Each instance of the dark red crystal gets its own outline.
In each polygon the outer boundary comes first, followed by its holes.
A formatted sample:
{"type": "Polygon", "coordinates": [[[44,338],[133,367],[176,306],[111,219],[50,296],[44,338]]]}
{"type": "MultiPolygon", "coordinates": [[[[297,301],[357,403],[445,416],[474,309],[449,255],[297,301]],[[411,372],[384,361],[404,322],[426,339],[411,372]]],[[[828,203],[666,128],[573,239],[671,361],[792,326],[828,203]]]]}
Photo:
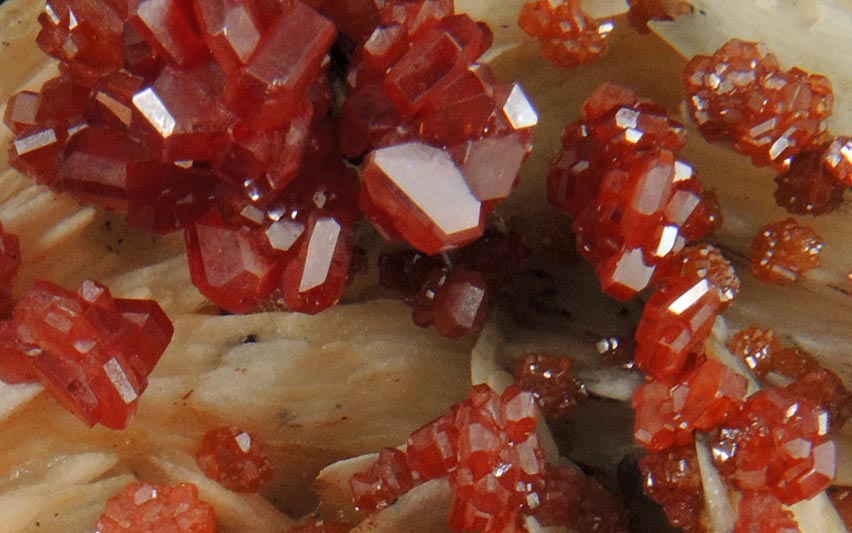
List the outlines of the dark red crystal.
{"type": "Polygon", "coordinates": [[[210,429],[204,436],[196,455],[198,466],[205,475],[230,490],[238,492],[256,492],[269,482],[273,473],[267,454],[266,445],[254,435],[235,426],[210,429]]]}
{"type": "Polygon", "coordinates": [[[661,452],[648,452],[640,459],[639,466],[644,478],[643,492],[662,506],[670,523],[685,532],[696,533],[707,531],[700,520],[704,509],[704,497],[699,467],[694,445],[690,444],[685,446],[674,448],[661,452]]]}
{"type": "Polygon", "coordinates": [[[570,414],[586,401],[587,395],[583,384],[572,373],[573,364],[571,358],[541,353],[529,353],[517,360],[514,373],[517,386],[524,390],[530,391],[536,396],[543,415],[548,418],[560,418],[570,414]]]}

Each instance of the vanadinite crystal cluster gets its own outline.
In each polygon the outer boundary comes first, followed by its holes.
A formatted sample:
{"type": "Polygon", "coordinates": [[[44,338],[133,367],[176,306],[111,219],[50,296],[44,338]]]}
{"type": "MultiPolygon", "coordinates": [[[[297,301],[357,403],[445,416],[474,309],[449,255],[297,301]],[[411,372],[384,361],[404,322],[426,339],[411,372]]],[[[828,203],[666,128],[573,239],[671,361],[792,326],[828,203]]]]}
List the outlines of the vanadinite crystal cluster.
{"type": "Polygon", "coordinates": [[[452,407],[446,415],[425,425],[410,435],[405,451],[392,448],[384,449],[369,470],[354,475],[350,482],[356,507],[365,512],[374,512],[390,505],[417,485],[435,479],[448,477],[453,496],[449,516],[449,526],[454,531],[475,531],[485,533],[527,531],[522,522],[523,515],[533,515],[543,526],[561,526],[578,531],[625,532],[624,519],[615,501],[598,483],[573,467],[546,466],[535,430],[539,419],[535,395],[512,386],[499,395],[483,383],[474,387],[465,401],[452,407]]]}
{"type": "Polygon", "coordinates": [[[314,313],[338,302],[349,274],[354,245],[353,228],[363,213],[385,237],[406,242],[426,254],[436,254],[478,240],[494,207],[507,197],[530,150],[536,113],[519,85],[497,83],[487,66],[475,62],[492,45],[489,27],[454,12],[452,0],[394,0],[379,3],[282,0],[49,0],[40,19],[39,47],[60,61],[60,75],[44,84],[39,93],[25,91],[11,97],[4,121],[17,135],[11,146],[11,164],[37,181],[126,213],[131,224],[158,234],[183,230],[193,282],[209,298],[230,312],[252,312],[278,288],[289,309],[314,313]],[[354,166],[363,164],[361,181],[354,166]]]}
{"type": "Polygon", "coordinates": [[[127,426],[135,413],[139,398],[147,386],[147,379],[171,340],[173,329],[171,322],[155,301],[113,298],[106,287],[91,280],[85,280],[74,294],[48,281],[37,281],[21,297],[15,306],[11,319],[0,322],[0,341],[3,345],[0,369],[0,379],[8,383],[41,381],[57,401],[88,425],[100,424],[117,430],[127,426]]]}

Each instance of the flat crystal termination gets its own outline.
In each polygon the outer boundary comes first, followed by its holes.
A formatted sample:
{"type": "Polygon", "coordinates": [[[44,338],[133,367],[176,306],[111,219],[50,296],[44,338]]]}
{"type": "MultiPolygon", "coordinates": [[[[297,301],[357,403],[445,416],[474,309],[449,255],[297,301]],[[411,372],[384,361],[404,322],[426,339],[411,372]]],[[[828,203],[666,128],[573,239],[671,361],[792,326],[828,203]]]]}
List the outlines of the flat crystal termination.
{"type": "MultiPolygon", "coordinates": [[[[127,5],[109,0],[48,0],[40,19],[39,47],[62,62],[60,76],[45,83],[39,93],[25,91],[11,97],[4,119],[16,136],[10,147],[10,163],[38,181],[127,214],[130,224],[158,234],[184,231],[192,279],[203,294],[228,311],[242,313],[255,310],[277,290],[290,309],[314,314],[338,301],[349,277],[354,245],[353,228],[363,213],[383,235],[432,255],[466,245],[482,236],[489,215],[517,183],[519,167],[529,154],[536,112],[518,84],[498,84],[487,66],[475,62],[492,44],[488,26],[455,13],[452,0],[389,1],[380,8],[370,2],[266,2],[258,0],[135,0],[127,5]],[[339,32],[355,44],[345,74],[331,67],[329,54],[339,32]],[[348,95],[337,117],[331,81],[345,83],[348,95]],[[364,158],[363,184],[342,158],[364,158]]],[[[484,289],[469,279],[464,290],[444,290],[450,312],[436,315],[438,330],[454,337],[482,322],[462,315],[459,307],[484,289]]]]}
{"type": "Polygon", "coordinates": [[[371,512],[385,508],[417,484],[436,478],[448,477],[452,493],[449,523],[452,530],[493,532],[525,530],[521,523],[523,515],[532,514],[544,526],[563,526],[579,531],[626,531],[624,514],[614,499],[595,481],[573,467],[554,467],[546,465],[535,431],[538,412],[534,395],[511,386],[499,395],[485,385],[476,385],[465,401],[450,408],[448,413],[413,432],[408,439],[406,451],[390,448],[383,450],[374,464],[366,471],[357,473],[349,480],[354,500],[359,509],[371,512]]]}
{"type": "Polygon", "coordinates": [[[203,533],[213,533],[216,529],[216,517],[214,508],[208,503],[199,499],[197,487],[190,483],[183,483],[173,487],[136,482],[129,485],[119,494],[107,501],[106,507],[95,528],[99,533],[125,533],[129,531],[169,531],[203,533]]]}
{"type": "Polygon", "coordinates": [[[147,387],[147,379],[170,342],[173,332],[172,323],[155,301],[147,300],[113,299],[107,287],[87,279],[74,294],[47,281],[36,281],[21,297],[14,307],[12,319],[0,321],[0,341],[4,347],[0,379],[12,383],[40,381],[51,395],[64,407],[90,426],[98,423],[113,429],[123,429],[130,423],[136,411],[138,400],[147,387]]]}

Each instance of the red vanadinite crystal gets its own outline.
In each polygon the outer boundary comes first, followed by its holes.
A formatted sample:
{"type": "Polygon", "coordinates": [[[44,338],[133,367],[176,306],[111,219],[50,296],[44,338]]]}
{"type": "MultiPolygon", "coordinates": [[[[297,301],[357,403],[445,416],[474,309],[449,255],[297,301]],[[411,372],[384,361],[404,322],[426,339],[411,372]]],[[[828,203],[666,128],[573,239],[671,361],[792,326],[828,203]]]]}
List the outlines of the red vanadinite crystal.
{"type": "Polygon", "coordinates": [[[799,533],[798,524],[792,512],[784,508],[779,500],[771,494],[766,492],[752,492],[745,495],[738,505],[738,517],[734,529],[734,533],[799,533]]]}
{"type": "Polygon", "coordinates": [[[835,138],[825,151],[822,157],[823,164],[827,172],[843,184],[847,186],[852,186],[852,138],[848,137],[840,136],[835,138]]]}
{"type": "Polygon", "coordinates": [[[747,391],[747,380],[725,365],[715,360],[706,360],[681,382],[672,386],[668,386],[656,381],[647,382],[637,390],[633,398],[633,406],[636,412],[634,435],[638,443],[647,449],[657,451],[688,444],[692,441],[692,431],[697,430],[707,431],[717,427],[725,421],[729,411],[744,399],[747,391]]]}
{"type": "Polygon", "coordinates": [[[852,416],[852,395],[838,375],[831,371],[823,368],[819,368],[806,373],[787,386],[787,390],[795,395],[809,400],[817,404],[829,414],[830,426],[833,431],[839,430],[852,416]]]}
{"type": "Polygon", "coordinates": [[[354,474],[350,480],[350,486],[355,504],[358,509],[371,514],[392,504],[402,495],[409,491],[414,486],[414,481],[406,459],[406,453],[395,448],[385,448],[380,452],[377,460],[367,471],[354,474]]]}
{"type": "Polygon", "coordinates": [[[789,505],[812,497],[829,487],[834,478],[836,466],[836,451],[834,442],[828,439],[828,414],[809,400],[798,397],[783,389],[764,389],[754,394],[737,410],[730,413],[727,420],[716,436],[712,446],[713,456],[721,473],[743,491],[768,490],[783,503],[789,505]]]}
{"type": "Polygon", "coordinates": [[[740,286],[740,280],[734,268],[728,260],[724,257],[719,249],[709,244],[702,244],[688,247],[682,250],[672,261],[671,267],[664,267],[659,273],[666,276],[695,280],[707,279],[714,287],[718,289],[723,308],[727,308],[739,292],[740,286]],[[665,271],[669,268],[673,271],[669,274],[665,271]]]}
{"type": "Polygon", "coordinates": [[[775,179],[777,186],[775,193],[776,203],[790,213],[820,215],[832,212],[842,203],[845,185],[829,173],[822,159],[826,156],[826,146],[818,148],[806,150],[793,157],[789,170],[775,179]]]}
{"type": "Polygon", "coordinates": [[[452,407],[447,415],[429,423],[410,435],[405,453],[394,449],[385,449],[370,470],[354,475],[350,482],[357,506],[368,511],[380,509],[392,503],[415,482],[449,476],[453,497],[449,521],[451,530],[494,532],[519,530],[521,514],[535,508],[539,502],[538,491],[544,484],[544,460],[535,431],[538,413],[534,395],[511,386],[500,396],[486,385],[476,385],[465,401],[452,407]]]}
{"type": "Polygon", "coordinates": [[[587,476],[574,467],[558,467],[548,466],[545,471],[544,485],[539,494],[541,503],[532,513],[543,526],[563,526],[572,531],[585,532],[618,533],[627,531],[625,512],[616,499],[603,488],[594,478],[587,476]]]}
{"type": "MultiPolygon", "coordinates": [[[[482,235],[489,215],[517,183],[519,168],[530,152],[532,131],[538,116],[518,84],[498,84],[488,68],[475,62],[491,46],[492,36],[487,26],[455,13],[452,0],[394,0],[378,5],[371,1],[134,0],[125,6],[106,0],[49,0],[40,19],[39,46],[62,62],[60,76],[44,84],[40,93],[25,91],[11,97],[3,119],[17,136],[10,146],[10,164],[39,181],[67,190],[79,198],[125,212],[131,225],[160,234],[184,229],[194,284],[209,298],[230,312],[252,312],[278,287],[289,308],[312,314],[337,303],[344,289],[354,254],[353,229],[363,210],[381,233],[432,254],[471,243],[482,235]],[[342,159],[365,157],[363,180],[342,159]],[[334,87],[345,87],[348,94],[338,114],[334,87]],[[331,53],[339,31],[342,54],[331,53]]],[[[437,314],[436,326],[454,337],[481,321],[485,311],[462,318],[455,303],[449,312],[437,314]]],[[[479,281],[469,282],[453,302],[470,302],[479,281]]]]}
{"type": "Polygon", "coordinates": [[[626,301],[650,284],[656,270],[681,249],[688,240],[697,239],[713,228],[716,217],[713,209],[702,202],[703,188],[690,164],[676,158],[674,152],[685,145],[685,130],[681,125],[669,119],[661,108],[623,88],[605,83],[592,94],[583,107],[584,120],[567,127],[563,134],[563,151],[554,159],[547,181],[549,202],[558,209],[574,218],[573,229],[577,236],[577,250],[594,264],[605,293],[626,301]]]}
{"type": "Polygon", "coordinates": [[[749,257],[751,262],[750,270],[755,277],[767,283],[788,284],[796,282],[800,275],[820,266],[820,253],[824,244],[822,238],[810,227],[798,224],[793,218],[762,226],[752,245],[749,257]]]}
{"type": "Polygon", "coordinates": [[[2,353],[5,364],[0,377],[10,382],[33,381],[38,377],[57,401],[89,425],[99,423],[114,429],[126,428],[134,414],[138,399],[147,386],[147,378],[170,341],[173,331],[172,324],[154,301],[113,299],[106,287],[87,279],[74,294],[48,282],[38,281],[23,295],[15,307],[13,320],[0,322],[0,340],[7,349],[2,353]]]}
{"type": "Polygon", "coordinates": [[[196,456],[198,466],[204,474],[230,490],[238,492],[256,492],[271,479],[273,473],[271,465],[267,457],[265,445],[253,435],[235,426],[212,429],[205,434],[196,456]]]}
{"type": "Polygon", "coordinates": [[[662,506],[670,523],[686,532],[702,532],[706,530],[701,521],[704,504],[700,471],[694,445],[690,444],[661,452],[649,452],[640,459],[639,466],[644,478],[644,492],[662,506]]]}
{"type": "Polygon", "coordinates": [[[755,164],[762,166],[771,165],[784,170],[792,156],[822,141],[825,135],[826,121],[832,112],[833,96],[830,82],[824,76],[809,74],[797,68],[783,71],[776,58],[760,44],[733,39],[710,56],[695,56],[687,66],[684,77],[691,114],[704,135],[713,140],[730,139],[735,149],[750,156],[755,164]]]}
{"type": "Polygon", "coordinates": [[[586,400],[587,396],[583,384],[572,375],[572,362],[569,358],[539,353],[530,353],[518,359],[515,368],[515,375],[516,385],[522,389],[532,392],[536,396],[543,415],[548,418],[558,418],[563,417],[571,413],[586,400]]]}
{"type": "Polygon", "coordinates": [[[519,17],[518,24],[530,36],[538,38],[544,57],[560,67],[570,68],[599,59],[606,50],[606,39],[615,26],[611,20],[603,20],[597,21],[583,11],[579,0],[537,0],[523,5],[519,17]]]}
{"type": "Polygon", "coordinates": [[[15,235],[4,231],[0,223],[0,319],[10,318],[13,305],[12,291],[13,283],[21,262],[21,252],[19,240],[15,235]]]}
{"type": "Polygon", "coordinates": [[[727,346],[732,353],[744,360],[756,377],[763,379],[772,368],[772,361],[773,355],[782,350],[782,346],[772,330],[761,329],[756,327],[750,327],[736,333],[727,346]]]}
{"type": "Polygon", "coordinates": [[[174,487],[162,486],[145,483],[132,483],[125,488],[122,493],[108,500],[106,507],[95,528],[98,533],[152,533],[172,530],[176,533],[213,533],[216,529],[216,518],[214,509],[210,504],[199,499],[197,487],[190,483],[184,483],[174,487]]]}

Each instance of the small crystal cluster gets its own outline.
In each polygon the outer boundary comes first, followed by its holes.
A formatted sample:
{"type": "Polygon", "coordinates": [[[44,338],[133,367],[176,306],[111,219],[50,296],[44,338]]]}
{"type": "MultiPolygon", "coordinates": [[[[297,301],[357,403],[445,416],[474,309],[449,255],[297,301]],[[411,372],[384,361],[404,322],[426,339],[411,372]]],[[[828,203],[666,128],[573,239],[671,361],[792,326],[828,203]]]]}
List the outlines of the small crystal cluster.
{"type": "Polygon", "coordinates": [[[190,483],[184,483],[174,487],[154,485],[147,483],[131,483],[121,493],[107,501],[106,508],[94,529],[99,533],[150,533],[167,531],[193,533],[214,533],[216,529],[216,515],[212,505],[199,499],[197,487],[190,483]]]}
{"type": "Polygon", "coordinates": [[[268,2],[261,0],[140,0],[126,4],[104,0],[48,0],[40,19],[39,47],[61,61],[60,75],[44,84],[39,93],[25,91],[10,98],[4,119],[16,136],[10,147],[10,163],[38,181],[127,214],[130,224],[160,234],[183,229],[193,282],[209,298],[230,312],[252,312],[277,289],[290,309],[314,313],[338,302],[349,275],[354,245],[353,229],[362,212],[389,238],[405,240],[419,250],[432,254],[470,243],[482,235],[488,216],[516,183],[520,165],[529,154],[536,113],[518,84],[497,84],[487,67],[475,61],[491,44],[490,29],[464,15],[456,15],[451,0],[394,0],[387,2],[268,2]],[[364,159],[362,184],[344,158],[364,159]]]}
{"type": "Polygon", "coordinates": [[[809,74],[797,68],[784,71],[775,57],[761,44],[734,39],[724,45],[711,56],[696,56],[687,65],[684,75],[690,111],[701,132],[711,140],[730,139],[735,149],[751,157],[757,166],[771,166],[784,171],[793,156],[822,142],[826,136],[826,121],[832,112],[833,96],[830,81],[822,75],[809,74]]]}
{"type": "Polygon", "coordinates": [[[792,218],[762,226],[753,242],[750,251],[750,271],[756,278],[767,283],[788,284],[796,282],[801,275],[820,266],[820,254],[824,245],[822,238],[811,228],[800,224],[792,218]]]}
{"type": "Polygon", "coordinates": [[[546,418],[560,418],[569,415],[585,402],[587,394],[582,382],[572,375],[573,364],[571,358],[541,353],[530,353],[523,356],[517,361],[514,372],[516,385],[522,389],[531,392],[536,396],[540,410],[546,418]]]}
{"type": "Polygon", "coordinates": [[[232,426],[212,429],[205,433],[201,445],[196,454],[197,463],[201,471],[208,477],[216,481],[229,490],[240,492],[257,492],[270,481],[273,471],[267,455],[265,444],[254,435],[236,427],[232,426]]]}
{"type": "Polygon", "coordinates": [[[577,237],[577,248],[595,267],[605,292],[626,301],[651,284],[656,272],[688,242],[702,237],[719,222],[718,215],[704,199],[704,190],[691,165],[674,154],[685,145],[685,128],[669,118],[663,109],[649,101],[639,98],[628,89],[606,84],[596,90],[583,106],[583,120],[568,126],[562,136],[563,149],[554,159],[547,180],[549,202],[562,212],[573,218],[573,229],[577,237]]]}
{"type": "Polygon", "coordinates": [[[536,0],[524,5],[520,12],[518,24],[527,34],[538,39],[543,56],[553,63],[563,68],[571,68],[594,61],[601,57],[606,50],[606,40],[615,26],[612,20],[596,20],[583,11],[580,0],[536,0]]]}
{"type": "Polygon", "coordinates": [[[788,392],[815,403],[829,415],[831,429],[837,431],[852,417],[852,394],[837,374],[821,366],[812,355],[798,348],[785,346],[775,335],[773,331],[754,327],[750,327],[736,333],[728,344],[728,348],[733,354],[742,359],[758,379],[767,382],[770,373],[792,381],[785,387],[788,392]]]}
{"type": "Polygon", "coordinates": [[[557,467],[547,464],[545,471],[543,488],[539,490],[540,505],[534,509],[532,514],[543,527],[566,527],[569,531],[584,532],[618,533],[627,531],[625,515],[617,500],[592,477],[586,475],[574,466],[557,467]]]}
{"type": "Polygon", "coordinates": [[[380,254],[378,262],[381,285],[402,294],[404,300],[412,306],[412,318],[415,324],[424,327],[434,325],[438,333],[455,339],[481,327],[489,315],[490,302],[518,269],[528,251],[518,235],[513,233],[502,233],[489,227],[482,239],[467,247],[445,253],[440,256],[431,256],[411,249],[387,249],[380,254]]]}
{"type": "Polygon", "coordinates": [[[644,492],[662,506],[670,523],[686,533],[699,533],[707,531],[701,522],[701,512],[704,507],[704,500],[701,477],[695,447],[691,444],[656,452],[649,452],[640,459],[639,466],[644,478],[644,492]]]}
{"type": "MultiPolygon", "coordinates": [[[[355,504],[369,513],[386,507],[418,483],[449,476],[453,497],[448,524],[453,531],[478,531],[482,532],[515,531],[522,527],[520,520],[524,514],[540,515],[550,525],[573,523],[593,523],[620,524],[617,507],[600,487],[578,472],[566,473],[558,469],[547,470],[535,431],[538,415],[535,396],[512,386],[499,395],[486,385],[476,385],[465,401],[452,407],[448,414],[425,425],[410,435],[405,452],[397,449],[384,449],[368,471],[355,474],[350,481],[355,504]],[[603,495],[594,503],[573,502],[576,513],[564,517],[562,508],[578,498],[580,480],[603,495]]],[[[614,526],[600,531],[622,531],[614,526]]]]}
{"type": "MultiPolygon", "coordinates": [[[[827,145],[820,148],[813,148],[805,150],[793,157],[789,169],[775,178],[776,185],[775,196],[776,204],[783,208],[790,213],[800,215],[823,215],[833,211],[843,202],[843,193],[848,185],[828,172],[823,159],[827,145]]],[[[852,156],[852,147],[850,147],[850,156],[852,156]]]]}
{"type": "Polygon", "coordinates": [[[40,381],[58,402],[90,426],[99,423],[112,429],[124,429],[133,418],[139,398],[147,386],[147,378],[164,352],[173,334],[173,325],[155,301],[112,298],[107,287],[91,280],[85,280],[75,294],[47,281],[37,281],[24,293],[16,304],[11,319],[0,322],[0,341],[5,349],[0,356],[0,379],[10,383],[40,381]]]}

